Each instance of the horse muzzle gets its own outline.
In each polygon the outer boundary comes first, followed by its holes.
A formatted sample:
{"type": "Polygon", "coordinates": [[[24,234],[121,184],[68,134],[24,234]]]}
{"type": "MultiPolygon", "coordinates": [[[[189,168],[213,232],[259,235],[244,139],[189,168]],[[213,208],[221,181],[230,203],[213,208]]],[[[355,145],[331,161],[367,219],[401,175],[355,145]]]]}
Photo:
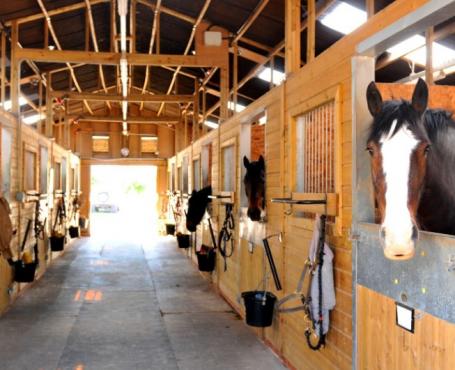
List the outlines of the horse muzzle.
{"type": "Polygon", "coordinates": [[[260,221],[261,219],[261,209],[259,208],[248,208],[247,215],[252,221],[260,221]]]}
{"type": "Polygon", "coordinates": [[[418,238],[418,230],[416,226],[412,225],[411,231],[401,231],[390,229],[385,228],[381,228],[381,239],[383,243],[384,247],[384,254],[386,258],[393,260],[406,260],[410,259],[414,256],[415,252],[415,248],[416,242],[418,238]]]}

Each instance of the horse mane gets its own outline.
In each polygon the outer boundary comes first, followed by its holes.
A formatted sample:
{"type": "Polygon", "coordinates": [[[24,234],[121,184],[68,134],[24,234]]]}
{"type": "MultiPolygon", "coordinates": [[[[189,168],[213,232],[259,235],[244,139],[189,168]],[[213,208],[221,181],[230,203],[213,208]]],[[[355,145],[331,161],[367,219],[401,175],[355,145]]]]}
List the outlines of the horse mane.
{"type": "Polygon", "coordinates": [[[442,133],[444,136],[449,128],[455,128],[455,122],[452,117],[452,113],[446,110],[440,109],[428,109],[424,115],[424,124],[429,138],[431,142],[438,141],[441,137],[442,133]]]}
{"type": "Polygon", "coordinates": [[[420,119],[419,115],[412,106],[410,102],[405,100],[389,100],[384,102],[381,110],[374,118],[373,123],[371,126],[368,141],[373,140],[377,141],[384,135],[389,134],[393,123],[396,119],[397,123],[394,132],[392,133],[392,137],[399,131],[403,124],[407,123],[414,127],[418,127],[420,119]]]}

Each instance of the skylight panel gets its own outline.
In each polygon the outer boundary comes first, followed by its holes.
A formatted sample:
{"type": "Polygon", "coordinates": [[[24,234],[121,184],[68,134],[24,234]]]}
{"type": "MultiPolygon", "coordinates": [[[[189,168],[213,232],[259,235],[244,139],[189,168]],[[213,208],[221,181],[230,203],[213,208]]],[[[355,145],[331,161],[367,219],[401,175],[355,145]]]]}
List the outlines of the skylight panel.
{"type": "Polygon", "coordinates": [[[28,125],[31,125],[36,123],[42,119],[46,118],[44,114],[35,114],[30,116],[24,117],[23,116],[22,122],[28,125]]]}
{"type": "MultiPolygon", "coordinates": [[[[285,73],[274,69],[273,72],[273,83],[274,85],[278,85],[282,83],[285,78],[285,73]]],[[[270,67],[266,67],[259,73],[257,77],[265,81],[270,82],[271,80],[271,74],[272,70],[270,67]]]]}
{"type": "Polygon", "coordinates": [[[345,35],[350,33],[367,21],[367,14],[366,12],[347,3],[342,1],[338,1],[321,19],[321,23],[327,27],[337,31],[345,35]]]}
{"type": "Polygon", "coordinates": [[[217,125],[219,124],[213,121],[207,120],[205,122],[204,120],[204,125],[205,125],[210,128],[213,129],[217,129],[219,125],[217,125]]]}
{"type": "MultiPolygon", "coordinates": [[[[238,103],[237,102],[235,111],[238,112],[239,112],[243,111],[246,107],[247,106],[238,103]]],[[[233,111],[234,109],[234,103],[233,101],[229,101],[228,104],[228,109],[233,111]]]]}
{"type": "MultiPolygon", "coordinates": [[[[426,44],[425,37],[419,35],[415,35],[407,39],[388,49],[387,52],[390,53],[390,58],[393,59],[404,57],[417,64],[424,66],[426,65],[426,44]]],[[[455,50],[434,41],[433,46],[433,69],[439,69],[455,64],[455,50]]]]}
{"type": "MultiPolygon", "coordinates": [[[[12,104],[11,100],[6,100],[4,104],[4,109],[7,111],[11,110],[12,106],[12,104]]],[[[19,105],[22,106],[27,104],[27,100],[22,96],[20,96],[19,99],[19,105]]],[[[1,106],[2,106],[1,102],[0,105],[1,106]]]]}

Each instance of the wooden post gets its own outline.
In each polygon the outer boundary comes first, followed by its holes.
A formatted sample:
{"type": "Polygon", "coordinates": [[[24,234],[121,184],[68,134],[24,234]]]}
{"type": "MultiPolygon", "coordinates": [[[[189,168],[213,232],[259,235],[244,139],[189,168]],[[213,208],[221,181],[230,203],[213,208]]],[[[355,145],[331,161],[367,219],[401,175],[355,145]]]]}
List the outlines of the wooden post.
{"type": "Polygon", "coordinates": [[[207,126],[205,125],[206,117],[207,119],[206,112],[207,109],[206,104],[206,98],[207,90],[206,92],[206,87],[205,84],[203,88],[202,103],[202,135],[205,135],[207,131],[207,126]]]}
{"type": "MultiPolygon", "coordinates": [[[[316,11],[315,0],[307,0],[308,7],[307,12],[308,12],[307,19],[307,55],[306,62],[308,63],[315,58],[315,44],[316,36],[315,38],[316,28],[316,11]]],[[[300,23],[299,28],[300,30],[300,23]]],[[[300,64],[299,67],[300,69],[300,64]]]]}
{"type": "Polygon", "coordinates": [[[274,85],[273,80],[274,76],[274,72],[275,62],[274,56],[272,56],[272,58],[270,60],[270,66],[271,72],[269,88],[270,90],[273,89],[274,85]]]}
{"type": "Polygon", "coordinates": [[[238,45],[236,42],[233,47],[234,51],[233,60],[233,111],[235,115],[235,113],[237,108],[238,100],[238,45]]]}
{"type": "Polygon", "coordinates": [[[11,29],[11,71],[10,84],[11,82],[10,91],[10,96],[12,107],[12,114],[16,116],[19,120],[20,108],[19,102],[20,88],[20,63],[18,63],[16,56],[16,51],[18,47],[18,39],[19,27],[17,21],[13,21],[11,29]]]}
{"type": "Polygon", "coordinates": [[[1,33],[1,57],[0,55],[1,60],[0,64],[1,74],[1,80],[0,97],[0,101],[3,107],[6,99],[5,84],[6,86],[6,34],[4,29],[1,33]]]}
{"type": "Polygon", "coordinates": [[[158,12],[156,19],[156,35],[155,48],[156,54],[160,54],[160,12],[158,12]]]}
{"type": "Polygon", "coordinates": [[[429,27],[426,31],[426,60],[425,75],[425,79],[428,85],[433,85],[434,83],[433,68],[433,51],[434,31],[434,27],[429,27]]]}
{"type": "Polygon", "coordinates": [[[116,33],[116,1],[118,0],[111,0],[110,5],[110,49],[111,53],[116,51],[116,46],[115,48],[116,43],[115,39],[116,33]]]}
{"type": "Polygon", "coordinates": [[[193,132],[192,139],[193,144],[197,138],[196,135],[198,131],[199,119],[199,82],[196,78],[195,82],[193,110],[193,125],[192,134],[193,132]]]}
{"type": "Polygon", "coordinates": [[[40,117],[37,124],[37,129],[40,134],[43,134],[43,131],[41,115],[43,110],[42,108],[43,102],[43,85],[42,78],[40,78],[38,84],[39,105],[38,103],[39,111],[39,113],[40,117]]]}
{"type": "Polygon", "coordinates": [[[52,102],[51,91],[52,81],[51,74],[47,72],[46,77],[47,82],[46,91],[46,112],[45,133],[46,137],[51,138],[53,137],[53,113],[52,102]]]}
{"type": "Polygon", "coordinates": [[[184,111],[184,147],[186,148],[188,145],[188,118],[187,111],[184,111]]]}
{"type": "Polygon", "coordinates": [[[85,51],[89,51],[90,49],[90,30],[89,15],[89,11],[87,8],[85,11],[85,51]]]}
{"type": "Polygon", "coordinates": [[[47,49],[48,49],[49,45],[49,28],[48,23],[45,18],[44,23],[44,48],[47,49]]]}
{"type": "MultiPolygon", "coordinates": [[[[300,38],[301,34],[300,30],[301,14],[301,0],[285,0],[285,71],[287,75],[296,71],[300,68],[300,38]]],[[[313,0],[309,0],[310,3],[313,0]]]]}
{"type": "Polygon", "coordinates": [[[371,18],[375,13],[375,0],[366,0],[366,9],[368,18],[371,18]]]}
{"type": "Polygon", "coordinates": [[[220,123],[224,122],[228,117],[228,110],[229,88],[229,70],[228,63],[225,63],[220,69],[220,123]]]}

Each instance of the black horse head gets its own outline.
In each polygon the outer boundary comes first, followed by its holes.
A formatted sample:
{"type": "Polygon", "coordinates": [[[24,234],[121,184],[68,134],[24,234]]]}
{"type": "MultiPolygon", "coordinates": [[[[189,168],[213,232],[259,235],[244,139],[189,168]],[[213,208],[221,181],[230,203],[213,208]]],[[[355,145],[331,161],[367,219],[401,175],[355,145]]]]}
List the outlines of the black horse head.
{"type": "Polygon", "coordinates": [[[212,193],[212,189],[210,185],[198,191],[193,190],[188,202],[188,211],[186,215],[186,226],[188,230],[192,232],[196,231],[196,227],[201,221],[203,217],[210,199],[208,198],[212,193]]]}
{"type": "Polygon", "coordinates": [[[264,209],[265,201],[265,163],[262,154],[257,161],[250,162],[245,155],[243,159],[245,167],[247,171],[244,180],[245,189],[248,200],[248,209],[247,214],[250,219],[254,221],[259,221],[261,218],[261,210],[264,209]]]}

